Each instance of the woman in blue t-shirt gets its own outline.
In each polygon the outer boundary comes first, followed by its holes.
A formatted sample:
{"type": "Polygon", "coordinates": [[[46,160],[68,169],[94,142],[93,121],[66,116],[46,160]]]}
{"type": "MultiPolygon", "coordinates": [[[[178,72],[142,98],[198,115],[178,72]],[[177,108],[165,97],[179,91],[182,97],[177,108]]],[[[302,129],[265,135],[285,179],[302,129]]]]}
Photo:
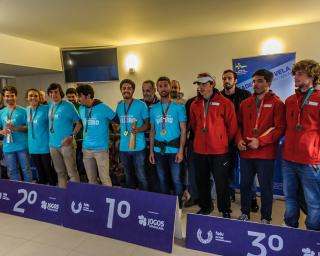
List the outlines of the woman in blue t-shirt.
{"type": "Polygon", "coordinates": [[[31,160],[37,168],[38,174],[38,183],[43,184],[56,185],[57,180],[55,172],[51,164],[51,157],[49,151],[49,122],[48,118],[49,106],[40,104],[40,90],[32,88],[27,90],[26,95],[26,99],[29,105],[26,109],[27,115],[28,137],[28,144],[29,152],[31,156],[31,160]]]}

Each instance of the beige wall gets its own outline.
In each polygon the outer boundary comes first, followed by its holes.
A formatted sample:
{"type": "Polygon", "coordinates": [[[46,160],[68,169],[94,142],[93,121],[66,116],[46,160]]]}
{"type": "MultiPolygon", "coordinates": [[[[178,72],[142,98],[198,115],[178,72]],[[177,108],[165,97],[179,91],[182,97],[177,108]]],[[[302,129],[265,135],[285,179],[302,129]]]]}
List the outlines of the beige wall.
{"type": "Polygon", "coordinates": [[[40,43],[11,36],[0,34],[0,63],[31,67],[53,70],[61,71],[62,69],[60,57],[60,48],[40,43]]]}
{"type": "MultiPolygon", "coordinates": [[[[319,41],[320,27],[320,23],[311,24],[271,29],[234,33],[219,35],[161,42],[123,47],[118,47],[118,55],[120,79],[129,78],[133,79],[137,83],[136,98],[141,98],[141,84],[143,80],[150,79],[156,80],[160,75],[166,75],[181,82],[186,98],[193,96],[196,88],[192,85],[197,73],[207,71],[214,75],[218,78],[218,87],[221,88],[221,74],[224,69],[231,68],[232,60],[234,58],[255,56],[260,55],[260,46],[263,41],[271,37],[275,37],[283,41],[285,45],[284,52],[297,52],[297,59],[310,58],[320,61],[319,41]],[[135,74],[131,75],[124,69],[124,62],[125,56],[129,53],[135,53],[140,59],[140,67],[135,74]]],[[[114,108],[121,97],[119,89],[119,82],[111,82],[109,83],[99,83],[94,85],[96,97],[104,101],[114,108]]],[[[62,74],[45,78],[46,76],[18,78],[17,85],[23,91],[29,86],[47,85],[52,81],[60,82],[64,79],[62,74]]]]}

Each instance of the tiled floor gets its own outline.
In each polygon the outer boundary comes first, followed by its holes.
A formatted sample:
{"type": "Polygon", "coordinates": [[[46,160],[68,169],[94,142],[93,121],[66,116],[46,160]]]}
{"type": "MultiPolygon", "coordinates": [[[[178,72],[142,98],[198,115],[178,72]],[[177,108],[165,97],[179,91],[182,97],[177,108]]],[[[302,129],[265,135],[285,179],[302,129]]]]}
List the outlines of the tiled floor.
{"type": "MultiPolygon", "coordinates": [[[[150,256],[167,255],[169,254],[155,250],[132,244],[69,229],[54,225],[32,220],[4,214],[0,214],[0,256],[80,256],[102,256],[106,255],[111,256],[150,256]]],[[[191,250],[185,248],[183,240],[176,240],[174,243],[173,255],[180,256],[188,256],[209,255],[209,254],[191,250]]],[[[283,216],[284,208],[283,202],[276,200],[273,206],[273,224],[277,225],[281,225],[283,216]]],[[[189,212],[195,213],[199,208],[195,206],[187,209],[183,209],[182,218],[183,232],[185,236],[186,213],[189,212]]],[[[232,204],[233,213],[231,217],[237,218],[240,212],[239,200],[238,196],[236,202],[232,204]]],[[[260,218],[258,213],[251,216],[252,220],[258,222],[260,218]]],[[[212,215],[219,216],[216,209],[212,215]]],[[[301,221],[302,227],[304,219],[302,217],[301,221]]]]}

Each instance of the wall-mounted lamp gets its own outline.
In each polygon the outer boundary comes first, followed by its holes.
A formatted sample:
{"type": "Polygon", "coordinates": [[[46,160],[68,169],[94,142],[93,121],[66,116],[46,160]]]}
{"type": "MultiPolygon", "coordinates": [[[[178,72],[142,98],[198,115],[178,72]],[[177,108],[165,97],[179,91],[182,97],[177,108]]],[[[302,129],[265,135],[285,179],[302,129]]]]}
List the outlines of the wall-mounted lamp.
{"type": "Polygon", "coordinates": [[[282,53],[284,50],[284,46],[282,41],[278,39],[272,38],[263,42],[261,46],[261,53],[264,55],[273,54],[282,53]]]}
{"type": "Polygon", "coordinates": [[[133,54],[129,54],[126,58],[125,62],[126,64],[126,69],[130,72],[128,73],[133,74],[135,73],[138,66],[138,58],[137,56],[133,54]]]}

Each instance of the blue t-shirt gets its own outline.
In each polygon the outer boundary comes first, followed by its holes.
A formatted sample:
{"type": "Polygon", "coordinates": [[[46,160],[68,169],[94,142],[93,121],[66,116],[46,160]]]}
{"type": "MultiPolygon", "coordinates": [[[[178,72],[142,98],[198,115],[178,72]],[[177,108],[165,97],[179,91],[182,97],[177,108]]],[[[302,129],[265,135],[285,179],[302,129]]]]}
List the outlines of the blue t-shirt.
{"type": "Polygon", "coordinates": [[[49,119],[49,146],[58,148],[62,146],[63,139],[67,137],[72,135],[73,131],[73,124],[80,120],[78,113],[73,104],[69,102],[63,100],[58,104],[54,104],[53,115],[53,132],[51,128],[52,126],[52,121],[50,116],[52,115],[52,102],[49,103],[49,111],[48,115],[49,119]]]}
{"type": "Polygon", "coordinates": [[[49,121],[48,117],[49,107],[48,105],[39,105],[36,109],[31,109],[30,105],[26,109],[27,114],[28,134],[28,141],[29,153],[34,154],[45,154],[49,153],[49,121]],[[32,114],[32,119],[29,118],[32,114]]]}
{"type": "MultiPolygon", "coordinates": [[[[19,106],[17,106],[15,110],[12,112],[12,109],[5,108],[0,112],[1,126],[2,129],[5,129],[7,123],[11,116],[11,124],[15,126],[26,126],[27,124],[27,120],[26,111],[23,107],[19,106]]],[[[4,136],[3,143],[3,152],[8,153],[27,149],[27,132],[15,131],[11,131],[12,137],[12,141],[11,143],[7,143],[6,136],[4,136]]]]}
{"type": "MultiPolygon", "coordinates": [[[[166,132],[165,135],[161,135],[162,127],[162,115],[163,117],[162,108],[163,108],[164,113],[169,103],[163,103],[161,108],[161,102],[156,104],[152,105],[150,113],[150,123],[154,126],[155,132],[155,139],[159,141],[170,141],[174,139],[179,138],[181,133],[180,128],[180,123],[187,121],[185,106],[181,104],[177,104],[173,101],[172,101],[166,116],[165,123],[165,128],[166,132]]],[[[171,147],[166,147],[165,153],[177,153],[179,149],[171,147]]],[[[154,152],[160,152],[160,147],[154,147],[154,152]]]]}
{"type": "Polygon", "coordinates": [[[109,123],[116,115],[114,111],[109,107],[107,105],[100,102],[92,107],[91,114],[90,111],[90,107],[80,106],[79,111],[80,117],[82,121],[83,125],[83,148],[90,150],[109,150],[109,123]]]}
{"type": "Polygon", "coordinates": [[[148,109],[145,103],[139,100],[135,99],[134,98],[126,117],[125,113],[125,109],[128,110],[128,106],[123,100],[117,105],[116,112],[119,118],[120,122],[120,151],[140,151],[144,149],[146,145],[144,132],[140,132],[136,134],[136,148],[133,150],[128,149],[129,145],[131,129],[131,124],[135,121],[137,121],[137,128],[143,125],[145,119],[148,119],[148,109]],[[125,131],[129,131],[127,136],[124,135],[125,131]]]}

